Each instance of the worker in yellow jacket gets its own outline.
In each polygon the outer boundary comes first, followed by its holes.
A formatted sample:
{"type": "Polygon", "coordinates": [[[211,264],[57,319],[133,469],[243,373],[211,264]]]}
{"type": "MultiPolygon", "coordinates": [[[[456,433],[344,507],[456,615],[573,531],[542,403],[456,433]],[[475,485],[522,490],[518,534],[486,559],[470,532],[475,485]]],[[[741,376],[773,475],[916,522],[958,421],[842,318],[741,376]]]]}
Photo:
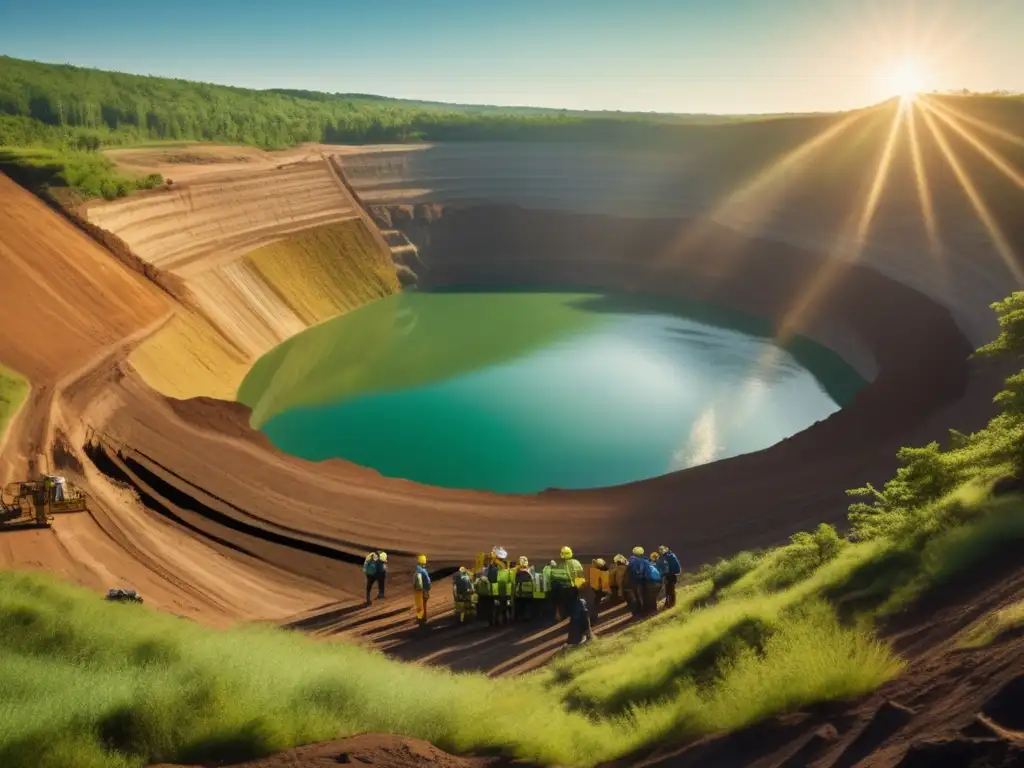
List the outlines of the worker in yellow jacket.
{"type": "Polygon", "coordinates": [[[593,602],[593,614],[591,618],[592,623],[596,624],[599,618],[601,604],[610,591],[610,572],[606,562],[602,557],[593,559],[589,568],[589,583],[594,595],[593,602]]]}
{"type": "Polygon", "coordinates": [[[426,568],[427,556],[421,553],[417,558],[413,578],[414,601],[417,621],[421,626],[425,626],[427,619],[427,608],[431,586],[431,581],[429,573],[426,568]]]}

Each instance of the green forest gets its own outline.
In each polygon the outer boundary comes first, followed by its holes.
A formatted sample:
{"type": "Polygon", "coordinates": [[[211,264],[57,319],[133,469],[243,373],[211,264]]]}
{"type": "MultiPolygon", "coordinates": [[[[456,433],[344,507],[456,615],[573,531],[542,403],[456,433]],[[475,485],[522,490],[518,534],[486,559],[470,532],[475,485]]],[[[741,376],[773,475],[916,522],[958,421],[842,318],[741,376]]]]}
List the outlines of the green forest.
{"type": "Polygon", "coordinates": [[[700,115],[662,115],[651,113],[579,112],[552,109],[449,105],[357,94],[333,94],[300,90],[257,90],[35,62],[0,56],[0,169],[39,194],[54,186],[65,186],[84,197],[114,198],[162,183],[160,177],[125,178],[99,149],[166,141],[199,140],[251,145],[267,149],[279,149],[307,142],[347,144],[431,141],[511,140],[516,141],[678,141],[683,126],[746,122],[747,118],[700,115]]]}
{"type": "Polygon", "coordinates": [[[65,137],[73,148],[86,150],[158,140],[207,140],[248,144],[270,149],[310,142],[343,143],[473,140],[635,139],[639,136],[671,136],[681,124],[731,122],[745,118],[601,112],[590,113],[524,108],[478,107],[407,101],[364,95],[331,94],[297,90],[256,90],[50,64],[0,57],[0,144],[52,143],[65,137]]]}

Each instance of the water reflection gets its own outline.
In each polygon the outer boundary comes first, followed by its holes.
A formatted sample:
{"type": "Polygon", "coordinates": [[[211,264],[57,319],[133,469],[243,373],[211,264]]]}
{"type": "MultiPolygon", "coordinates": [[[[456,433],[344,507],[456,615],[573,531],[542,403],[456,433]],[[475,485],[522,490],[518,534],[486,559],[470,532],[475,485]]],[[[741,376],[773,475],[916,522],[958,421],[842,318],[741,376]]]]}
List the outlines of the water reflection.
{"type": "Polygon", "coordinates": [[[438,485],[488,489],[503,492],[534,492],[548,487],[581,488],[619,484],[767,447],[837,410],[839,405],[814,374],[814,367],[847,376],[838,386],[852,391],[861,380],[829,351],[802,339],[804,365],[789,351],[774,347],[767,334],[750,333],[751,319],[730,327],[734,313],[715,314],[706,304],[697,308],[695,320],[684,303],[644,305],[634,296],[623,298],[577,293],[448,293],[416,293],[390,298],[302,334],[261,360],[243,386],[242,399],[254,404],[254,420],[281,449],[314,461],[340,456],[390,475],[438,485]]]}

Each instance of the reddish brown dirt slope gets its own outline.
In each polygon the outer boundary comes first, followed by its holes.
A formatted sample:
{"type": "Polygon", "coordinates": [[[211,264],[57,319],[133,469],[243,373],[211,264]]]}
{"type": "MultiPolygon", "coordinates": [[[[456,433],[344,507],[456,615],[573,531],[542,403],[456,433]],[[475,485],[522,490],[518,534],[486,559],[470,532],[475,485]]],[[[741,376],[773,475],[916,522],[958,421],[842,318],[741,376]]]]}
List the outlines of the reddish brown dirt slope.
{"type": "Polygon", "coordinates": [[[36,383],[48,382],[80,367],[104,347],[154,322],[169,310],[162,296],[151,284],[120,267],[105,250],[69,222],[54,214],[45,204],[0,173],[0,286],[0,315],[4,329],[0,359],[36,383]]]}

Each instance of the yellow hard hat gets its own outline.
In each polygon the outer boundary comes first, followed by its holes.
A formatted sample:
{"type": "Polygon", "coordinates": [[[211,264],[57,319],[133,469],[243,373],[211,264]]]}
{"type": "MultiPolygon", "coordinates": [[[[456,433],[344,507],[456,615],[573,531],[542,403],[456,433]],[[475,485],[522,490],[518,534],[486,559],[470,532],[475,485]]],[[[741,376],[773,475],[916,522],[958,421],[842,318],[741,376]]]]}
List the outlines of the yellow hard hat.
{"type": "Polygon", "coordinates": [[[416,560],[417,564],[421,565],[425,565],[427,563],[427,559],[426,555],[422,554],[421,554],[417,556],[416,560]]]}
{"type": "Polygon", "coordinates": [[[386,563],[388,559],[387,553],[382,551],[379,555],[379,557],[380,561],[386,563]]]}
{"type": "Polygon", "coordinates": [[[560,555],[562,559],[568,559],[573,557],[573,553],[571,548],[567,546],[563,546],[560,551],[560,555]]]}
{"type": "Polygon", "coordinates": [[[613,557],[613,562],[617,564],[626,564],[627,559],[623,554],[618,554],[613,557]]]}
{"type": "Polygon", "coordinates": [[[529,565],[528,557],[524,556],[520,556],[518,560],[519,565],[525,567],[529,565]]]}
{"type": "Polygon", "coordinates": [[[577,578],[574,583],[575,587],[580,588],[581,588],[587,583],[585,579],[583,578],[577,578]]]}
{"type": "Polygon", "coordinates": [[[642,546],[637,546],[632,549],[632,554],[638,556],[644,556],[644,550],[642,546]]]}
{"type": "Polygon", "coordinates": [[[659,551],[662,555],[667,554],[670,550],[668,546],[666,545],[660,545],[659,547],[659,551]]]}
{"type": "Polygon", "coordinates": [[[600,567],[604,567],[606,565],[606,561],[602,558],[598,558],[594,560],[594,565],[595,565],[600,568],[600,567]]]}

